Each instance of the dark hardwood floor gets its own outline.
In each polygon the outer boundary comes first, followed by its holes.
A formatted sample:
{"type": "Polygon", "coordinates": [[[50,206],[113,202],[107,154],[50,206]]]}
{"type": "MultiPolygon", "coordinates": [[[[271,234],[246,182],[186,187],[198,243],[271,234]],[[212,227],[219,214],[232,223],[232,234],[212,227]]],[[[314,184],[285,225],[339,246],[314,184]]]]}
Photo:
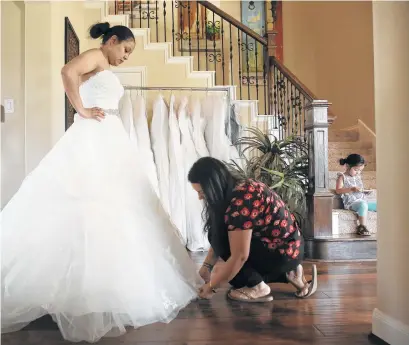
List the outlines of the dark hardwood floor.
{"type": "MultiPolygon", "coordinates": [[[[106,338],[97,343],[103,345],[121,344],[126,345],[249,345],[266,345],[270,344],[281,345],[309,344],[322,345],[356,345],[371,344],[367,337],[371,331],[371,315],[376,303],[376,262],[355,262],[351,263],[318,263],[319,288],[316,294],[309,299],[301,300],[294,297],[292,288],[288,285],[272,284],[275,300],[267,304],[250,304],[228,301],[225,296],[227,285],[210,301],[196,301],[183,310],[176,319],[169,324],[157,324],[146,326],[137,330],[131,330],[124,336],[117,338],[106,338]]],[[[63,340],[57,328],[49,318],[43,318],[19,332],[2,335],[2,345],[60,345],[69,343],[63,340]]],[[[305,262],[306,273],[309,274],[311,263],[305,262]]],[[[201,262],[201,255],[194,256],[196,262],[201,262]]]]}

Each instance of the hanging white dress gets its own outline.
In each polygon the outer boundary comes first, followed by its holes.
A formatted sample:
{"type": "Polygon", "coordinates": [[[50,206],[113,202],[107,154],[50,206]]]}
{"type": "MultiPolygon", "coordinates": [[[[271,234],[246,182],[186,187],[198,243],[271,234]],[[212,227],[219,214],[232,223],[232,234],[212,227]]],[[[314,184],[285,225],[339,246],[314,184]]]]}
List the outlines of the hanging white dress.
{"type": "Polygon", "coordinates": [[[139,327],[150,323],[171,321],[184,306],[197,296],[196,290],[201,281],[197,276],[195,264],[191,261],[186,251],[152,187],[144,170],[144,162],[139,159],[119,117],[118,103],[123,93],[123,88],[115,74],[105,69],[80,85],[80,96],[85,107],[99,107],[105,110],[106,118],[100,122],[76,116],[75,122],[34,170],[27,176],[19,190],[0,213],[1,243],[1,285],[2,289],[1,314],[2,332],[16,331],[43,315],[50,314],[58,325],[63,337],[73,342],[82,341],[95,342],[104,336],[115,336],[125,333],[125,326],[139,327]]]}
{"type": "Polygon", "coordinates": [[[153,114],[150,131],[151,142],[157,173],[158,182],[161,202],[167,213],[170,214],[169,184],[170,180],[168,147],[169,141],[169,112],[166,104],[162,96],[160,94],[153,103],[153,114]]]}
{"type": "Polygon", "coordinates": [[[135,147],[139,146],[138,145],[137,140],[136,133],[134,128],[133,117],[134,116],[130,91],[126,90],[120,102],[119,108],[120,112],[121,119],[124,126],[125,130],[132,142],[135,147]]]}
{"type": "Polygon", "coordinates": [[[191,107],[192,134],[194,145],[199,158],[209,156],[209,151],[207,147],[204,135],[206,123],[204,118],[201,112],[201,106],[200,101],[196,99],[192,102],[191,107]]]}
{"type": "Polygon", "coordinates": [[[233,160],[237,161],[239,156],[237,149],[232,144],[226,134],[226,118],[228,109],[228,105],[225,97],[218,95],[210,95],[203,101],[202,110],[206,120],[205,135],[206,144],[209,150],[210,156],[229,163],[233,160]]]}
{"type": "Polygon", "coordinates": [[[201,251],[208,250],[210,246],[204,231],[204,225],[202,217],[203,203],[198,199],[197,192],[192,187],[188,180],[187,176],[190,169],[196,161],[200,158],[196,151],[195,146],[190,131],[189,124],[190,120],[187,111],[187,99],[185,96],[181,101],[178,113],[179,126],[181,130],[184,165],[186,173],[184,177],[185,190],[186,210],[187,248],[191,251],[201,251]]]}
{"type": "Polygon", "coordinates": [[[170,213],[172,221],[179,230],[181,236],[185,244],[187,243],[185,205],[185,171],[183,159],[183,152],[181,144],[181,138],[178,121],[175,110],[175,98],[173,94],[170,99],[169,108],[169,146],[168,144],[169,151],[170,173],[170,189],[169,193],[170,199],[170,213]]]}
{"type": "Polygon", "coordinates": [[[134,130],[136,134],[138,145],[138,153],[145,166],[145,170],[148,176],[151,181],[153,187],[158,196],[160,196],[157,171],[152,150],[151,140],[149,130],[146,107],[146,103],[144,97],[140,95],[135,96],[133,99],[133,122],[134,130]]]}

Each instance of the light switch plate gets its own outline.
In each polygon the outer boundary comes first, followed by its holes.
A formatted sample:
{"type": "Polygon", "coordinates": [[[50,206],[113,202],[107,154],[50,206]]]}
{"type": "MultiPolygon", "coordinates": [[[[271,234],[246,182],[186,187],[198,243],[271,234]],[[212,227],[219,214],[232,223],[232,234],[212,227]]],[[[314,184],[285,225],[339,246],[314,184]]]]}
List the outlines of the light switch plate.
{"type": "Polygon", "coordinates": [[[14,99],[4,99],[4,109],[6,114],[13,114],[14,112],[14,99]]]}

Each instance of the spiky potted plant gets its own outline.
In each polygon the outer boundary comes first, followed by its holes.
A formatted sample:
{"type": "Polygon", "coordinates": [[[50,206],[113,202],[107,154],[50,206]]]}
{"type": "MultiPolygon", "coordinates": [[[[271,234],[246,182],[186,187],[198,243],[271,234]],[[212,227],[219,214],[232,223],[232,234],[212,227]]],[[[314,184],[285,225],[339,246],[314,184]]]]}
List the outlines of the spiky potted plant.
{"type": "Polygon", "coordinates": [[[264,134],[260,129],[252,127],[246,130],[249,134],[238,139],[235,144],[238,148],[242,159],[245,163],[241,167],[234,163],[230,163],[230,167],[233,173],[240,178],[252,178],[261,181],[276,191],[287,204],[301,225],[306,216],[306,193],[308,186],[308,145],[300,138],[295,136],[291,136],[281,139],[264,134]]]}

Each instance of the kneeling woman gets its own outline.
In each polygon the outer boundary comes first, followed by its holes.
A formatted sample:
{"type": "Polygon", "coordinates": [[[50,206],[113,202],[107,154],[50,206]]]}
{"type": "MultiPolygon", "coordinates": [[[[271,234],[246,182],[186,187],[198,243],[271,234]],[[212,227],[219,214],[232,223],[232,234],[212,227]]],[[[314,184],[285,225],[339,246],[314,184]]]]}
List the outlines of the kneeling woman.
{"type": "Polygon", "coordinates": [[[297,223],[285,204],[278,195],[262,183],[252,180],[241,181],[234,177],[224,163],[214,158],[205,157],[198,160],[191,169],[188,176],[189,181],[205,203],[206,221],[205,226],[211,247],[199,273],[206,282],[200,290],[200,298],[211,298],[221,284],[228,281],[234,287],[227,296],[232,299],[247,302],[266,302],[272,300],[270,288],[267,284],[276,282],[289,283],[295,287],[297,297],[304,298],[311,296],[317,290],[317,274],[315,264],[313,268],[312,281],[307,282],[304,276],[303,268],[301,264],[304,252],[304,240],[297,223]],[[211,275],[212,269],[220,257],[226,263],[218,270],[211,275]]]}

